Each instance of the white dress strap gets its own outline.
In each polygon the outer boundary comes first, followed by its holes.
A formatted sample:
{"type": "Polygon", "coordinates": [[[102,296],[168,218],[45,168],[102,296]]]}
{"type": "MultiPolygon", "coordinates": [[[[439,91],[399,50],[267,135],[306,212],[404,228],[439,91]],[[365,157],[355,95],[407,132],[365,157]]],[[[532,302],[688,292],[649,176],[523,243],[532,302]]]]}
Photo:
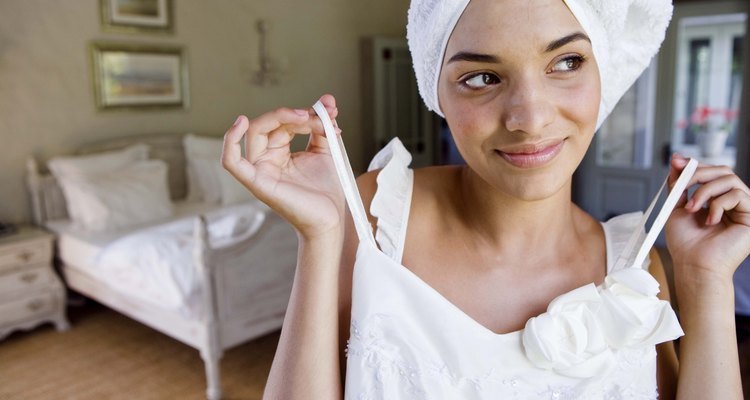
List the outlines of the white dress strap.
{"type": "Polygon", "coordinates": [[[327,111],[322,103],[319,101],[312,107],[322,122],[331,153],[332,157],[339,180],[342,186],[346,201],[348,205],[353,218],[358,237],[361,242],[368,242],[374,246],[376,245],[372,233],[371,226],[367,218],[351,167],[348,160],[342,140],[336,133],[327,111]]]}
{"type": "Polygon", "coordinates": [[[398,138],[393,138],[386,146],[377,153],[368,167],[368,171],[382,169],[377,176],[377,189],[370,207],[371,214],[377,218],[377,229],[375,237],[378,244],[383,252],[400,265],[402,259],[412,196],[413,184],[413,171],[408,167],[412,159],[411,155],[398,138]]]}
{"type": "Polygon", "coordinates": [[[642,217],[637,229],[632,234],[627,246],[620,256],[613,270],[616,271],[631,266],[640,268],[643,264],[649,252],[682,194],[687,188],[690,181],[697,168],[698,164],[697,160],[691,158],[678,178],[666,199],[645,237],[643,235],[647,222],[664,189],[667,185],[667,178],[662,185],[659,191],[642,217]]]}

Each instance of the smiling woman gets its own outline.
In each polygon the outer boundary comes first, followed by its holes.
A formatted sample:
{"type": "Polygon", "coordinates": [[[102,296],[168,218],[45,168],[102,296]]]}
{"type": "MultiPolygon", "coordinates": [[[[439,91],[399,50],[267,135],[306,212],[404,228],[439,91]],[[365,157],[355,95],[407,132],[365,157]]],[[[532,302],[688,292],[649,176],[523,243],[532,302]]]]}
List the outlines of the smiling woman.
{"type": "Polygon", "coordinates": [[[599,74],[590,40],[569,10],[560,2],[528,2],[526,13],[535,16],[536,22],[527,27],[515,23],[518,14],[512,11],[515,2],[487,2],[483,6],[470,3],[457,23],[445,50],[445,59],[437,88],[440,107],[448,122],[459,150],[476,174],[492,188],[531,200],[559,193],[583,157],[592,139],[599,110],[600,96],[599,74]],[[519,181],[511,169],[524,170],[528,178],[530,169],[537,169],[536,178],[519,181]],[[498,129],[516,133],[509,135],[495,135],[498,129]],[[492,25],[497,26],[488,32],[484,27],[492,25]]]}
{"type": "Polygon", "coordinates": [[[731,275],[750,250],[750,190],[729,169],[702,165],[675,154],[667,184],[672,190],[647,236],[642,233],[653,206],[647,212],[622,215],[605,222],[597,221],[571,202],[571,180],[597,129],[658,50],[671,16],[670,0],[412,0],[407,31],[420,93],[428,108],[445,117],[466,165],[409,169],[410,155],[396,138],[381,151],[355,185],[345,178],[349,172],[339,149],[336,100],[327,94],[311,109],[279,109],[249,120],[241,115],[225,136],[223,163],[238,181],[296,226],[300,240],[296,280],[266,390],[267,398],[412,399],[416,398],[495,399],[710,398],[741,398],[731,290],[731,275]],[[681,308],[682,328],[671,308],[662,263],[651,247],[665,223],[681,308]],[[289,143],[296,134],[309,134],[309,145],[304,152],[290,153],[289,143]],[[683,335],[679,368],[672,341],[683,335]],[[698,185],[689,200],[685,188],[698,185]],[[240,143],[244,137],[247,144],[244,158],[240,143]]]}

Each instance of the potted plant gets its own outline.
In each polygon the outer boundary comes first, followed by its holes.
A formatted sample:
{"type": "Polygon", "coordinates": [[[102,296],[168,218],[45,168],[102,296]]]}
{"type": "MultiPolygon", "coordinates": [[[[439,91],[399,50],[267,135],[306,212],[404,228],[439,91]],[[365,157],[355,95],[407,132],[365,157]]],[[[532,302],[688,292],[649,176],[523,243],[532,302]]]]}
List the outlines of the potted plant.
{"type": "Polygon", "coordinates": [[[683,129],[689,128],[696,136],[696,141],[702,157],[716,157],[722,154],[732,126],[732,121],[737,115],[737,111],[729,109],[712,109],[704,106],[695,107],[689,121],[679,121],[678,126],[683,129]]]}

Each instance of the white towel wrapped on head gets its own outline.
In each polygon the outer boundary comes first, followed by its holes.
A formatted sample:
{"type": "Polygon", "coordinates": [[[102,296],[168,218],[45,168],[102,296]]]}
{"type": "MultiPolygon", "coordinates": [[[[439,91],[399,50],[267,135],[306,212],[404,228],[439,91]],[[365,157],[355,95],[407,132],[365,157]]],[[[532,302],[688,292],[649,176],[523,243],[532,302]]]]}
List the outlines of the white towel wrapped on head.
{"type": "MultiPolygon", "coordinates": [[[[597,126],[597,130],[623,95],[647,67],[663,41],[667,27],[671,19],[673,8],[671,0],[563,0],[591,40],[595,58],[600,72],[602,92],[597,126]]],[[[469,0],[412,0],[408,14],[407,36],[420,93],[427,107],[442,116],[438,98],[438,80],[448,40],[469,0]]]]}

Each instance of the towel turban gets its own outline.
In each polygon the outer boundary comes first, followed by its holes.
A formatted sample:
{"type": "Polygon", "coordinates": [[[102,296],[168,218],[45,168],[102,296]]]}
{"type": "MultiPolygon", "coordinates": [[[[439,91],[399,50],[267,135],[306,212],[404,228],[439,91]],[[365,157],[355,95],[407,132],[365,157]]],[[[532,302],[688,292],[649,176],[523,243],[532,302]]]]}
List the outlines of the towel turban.
{"type": "MultiPolygon", "coordinates": [[[[595,59],[599,68],[602,91],[597,126],[597,130],[623,95],[648,66],[664,40],[666,29],[671,19],[673,7],[670,0],[563,0],[591,40],[595,59]]],[[[412,0],[408,14],[407,37],[420,94],[428,108],[443,116],[438,100],[438,81],[448,40],[461,15],[470,0],[412,0]]]]}

